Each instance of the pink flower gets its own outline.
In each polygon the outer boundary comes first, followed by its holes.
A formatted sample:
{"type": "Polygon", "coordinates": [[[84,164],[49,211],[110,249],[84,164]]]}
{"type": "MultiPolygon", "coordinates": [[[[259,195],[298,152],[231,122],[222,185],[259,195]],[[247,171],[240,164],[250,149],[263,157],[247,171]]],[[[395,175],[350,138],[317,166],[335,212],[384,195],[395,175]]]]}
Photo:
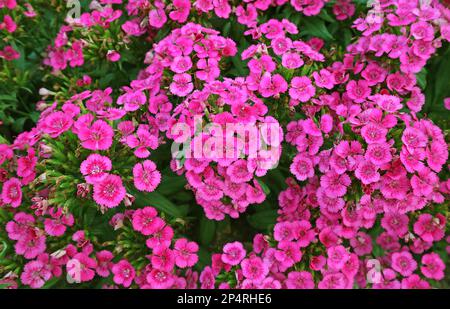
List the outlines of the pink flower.
{"type": "Polygon", "coordinates": [[[221,260],[225,263],[231,265],[238,265],[246,255],[246,251],[243,246],[241,242],[235,241],[237,242],[228,243],[224,245],[223,250],[224,253],[221,256],[221,260]]]}
{"type": "Polygon", "coordinates": [[[291,163],[290,169],[291,173],[295,175],[298,180],[303,181],[314,176],[314,166],[312,160],[308,157],[303,154],[299,153],[294,159],[292,165],[291,163]]]}
{"type": "Polygon", "coordinates": [[[9,15],[5,15],[4,18],[3,22],[0,25],[0,30],[5,29],[10,33],[13,33],[17,28],[17,26],[13,19],[9,15]]]}
{"type": "Polygon", "coordinates": [[[387,112],[393,113],[399,110],[404,106],[400,103],[401,99],[396,96],[383,94],[377,94],[367,97],[372,101],[373,101],[382,109],[387,112]]]}
{"type": "Polygon", "coordinates": [[[254,256],[249,258],[245,259],[241,262],[242,273],[244,277],[253,281],[259,282],[263,280],[267,275],[269,271],[267,265],[263,262],[261,258],[254,256]]]}
{"type": "Polygon", "coordinates": [[[120,60],[121,56],[118,52],[113,50],[109,50],[107,53],[106,57],[108,61],[112,62],[116,62],[120,60]]]}
{"type": "Polygon", "coordinates": [[[311,273],[310,273],[306,271],[293,271],[289,272],[288,277],[285,281],[285,284],[288,289],[314,289],[315,286],[311,273]]]}
{"type": "Polygon", "coordinates": [[[332,89],[334,86],[334,79],[332,74],[326,69],[322,69],[321,68],[320,73],[316,72],[313,72],[313,75],[316,85],[320,88],[332,89]]]}
{"type": "Polygon", "coordinates": [[[46,247],[46,236],[39,236],[34,233],[30,234],[26,235],[19,239],[15,246],[15,252],[19,255],[23,255],[27,259],[33,259],[45,251],[46,247]]]}
{"type": "Polygon", "coordinates": [[[156,168],[156,166],[154,162],[150,160],[146,160],[142,163],[138,163],[134,166],[133,170],[134,184],[137,189],[141,191],[151,192],[154,191],[159,184],[161,180],[161,176],[160,172],[156,168]]]}
{"type": "Polygon", "coordinates": [[[178,96],[183,97],[191,93],[194,88],[191,75],[190,75],[186,73],[181,73],[183,74],[175,74],[173,78],[173,82],[170,85],[170,92],[178,96]]]}
{"type": "Polygon", "coordinates": [[[392,267],[395,271],[399,272],[402,276],[407,277],[413,274],[413,273],[417,268],[417,264],[415,260],[413,258],[410,252],[406,251],[401,251],[403,252],[397,252],[393,253],[391,259],[392,263],[392,267]]]}
{"type": "Polygon", "coordinates": [[[57,137],[70,129],[73,123],[73,119],[69,114],[59,111],[51,114],[45,117],[42,123],[41,128],[43,132],[49,135],[53,138],[57,137]]]}
{"type": "Polygon", "coordinates": [[[152,207],[146,207],[137,210],[133,213],[132,220],[133,229],[142,233],[142,234],[147,236],[153,234],[162,228],[166,224],[161,218],[157,216],[157,211],[152,207]]]}
{"type": "Polygon", "coordinates": [[[216,201],[220,200],[223,196],[224,194],[223,189],[224,183],[220,180],[216,178],[207,178],[209,179],[205,179],[203,184],[199,187],[197,192],[198,196],[207,201],[216,201]]]}
{"type": "Polygon", "coordinates": [[[368,85],[371,86],[381,83],[385,80],[387,73],[387,71],[381,67],[376,63],[371,63],[366,66],[366,68],[361,72],[361,76],[366,80],[368,85]]]}
{"type": "Polygon", "coordinates": [[[367,81],[363,80],[355,81],[353,80],[347,83],[346,89],[348,97],[354,101],[356,103],[360,103],[364,102],[367,97],[371,94],[371,89],[368,85],[367,81]]]}
{"type": "Polygon", "coordinates": [[[434,38],[434,30],[432,25],[424,21],[420,21],[411,25],[411,29],[410,30],[413,37],[417,40],[432,41],[434,38]]]}
{"type": "Polygon", "coordinates": [[[298,100],[302,102],[306,102],[310,100],[315,94],[316,91],[314,86],[311,84],[311,80],[307,77],[306,76],[303,76],[299,77],[294,77],[291,82],[291,87],[289,90],[289,94],[293,99],[298,100]]]}
{"type": "Polygon", "coordinates": [[[442,280],[444,277],[445,264],[437,253],[431,253],[423,255],[422,259],[422,263],[421,270],[425,277],[436,280],[442,280]]]}
{"type": "Polygon", "coordinates": [[[348,288],[349,283],[349,279],[342,273],[338,272],[334,273],[331,273],[324,275],[323,279],[318,283],[318,288],[321,289],[341,289],[348,288]]]}
{"type": "Polygon", "coordinates": [[[408,228],[409,218],[406,214],[402,214],[397,212],[388,212],[384,214],[384,216],[381,221],[381,225],[386,231],[395,236],[400,237],[404,236],[408,231],[408,228]]]}
{"type": "Polygon", "coordinates": [[[2,50],[0,50],[0,58],[4,58],[5,60],[10,61],[21,58],[20,57],[20,53],[16,51],[13,47],[8,45],[2,50]]]}
{"type": "Polygon", "coordinates": [[[282,64],[285,68],[290,69],[296,69],[302,66],[303,66],[304,62],[298,53],[297,53],[287,52],[289,53],[284,53],[282,57],[282,64]]]}
{"type": "Polygon", "coordinates": [[[174,277],[171,273],[161,270],[157,269],[153,269],[150,273],[147,274],[146,279],[152,288],[157,289],[167,289],[171,287],[174,283],[174,277]]]}
{"type": "Polygon", "coordinates": [[[119,205],[124,198],[126,194],[126,190],[122,184],[122,180],[120,176],[109,174],[102,180],[94,185],[94,192],[93,197],[96,203],[102,206],[105,206],[109,208],[113,208],[119,205]]]}
{"type": "Polygon", "coordinates": [[[418,218],[413,227],[414,232],[419,236],[425,241],[430,242],[437,241],[441,240],[444,236],[445,224],[445,218],[438,215],[435,219],[431,214],[421,214],[418,218]]]}
{"type": "Polygon", "coordinates": [[[345,248],[341,245],[337,246],[331,247],[327,249],[327,257],[328,255],[327,263],[328,267],[332,269],[333,270],[338,270],[342,269],[350,257],[350,255],[345,248]]]}
{"type": "Polygon", "coordinates": [[[113,130],[110,125],[106,122],[102,120],[97,120],[89,127],[80,127],[78,133],[78,138],[82,141],[81,145],[85,148],[91,150],[106,150],[110,148],[112,144],[114,134],[113,130]]]}
{"type": "Polygon", "coordinates": [[[374,144],[369,144],[366,151],[365,158],[370,162],[377,166],[381,166],[386,163],[388,163],[392,160],[392,156],[391,154],[389,145],[385,143],[372,143],[374,144]]]}
{"type": "Polygon", "coordinates": [[[170,67],[173,72],[178,73],[183,73],[191,69],[192,67],[192,61],[190,57],[188,56],[178,56],[174,58],[170,67]]]}
{"type": "Polygon", "coordinates": [[[165,23],[166,23],[167,19],[164,9],[158,8],[156,8],[150,11],[148,16],[149,18],[149,24],[153,27],[158,28],[162,28],[165,23]]]}
{"type": "Polygon", "coordinates": [[[166,247],[162,247],[161,246],[154,248],[152,253],[153,253],[151,257],[151,263],[153,267],[154,268],[165,271],[169,272],[173,270],[175,263],[175,255],[172,250],[166,247]]]}
{"type": "Polygon", "coordinates": [[[112,272],[114,275],[113,280],[116,284],[121,285],[122,285],[127,288],[131,285],[135,276],[135,270],[131,264],[127,261],[127,260],[123,259],[122,260],[112,266],[112,272]]]}
{"type": "Polygon", "coordinates": [[[146,148],[155,149],[158,147],[158,138],[154,135],[150,133],[148,129],[149,129],[147,125],[140,125],[136,131],[136,135],[132,134],[127,136],[126,140],[126,144],[131,148],[135,148],[134,153],[136,157],[141,158],[146,158],[150,155],[150,151],[146,148]]]}
{"type": "Polygon", "coordinates": [[[378,182],[380,179],[380,175],[378,172],[378,167],[373,164],[370,162],[363,160],[358,164],[357,170],[356,168],[355,173],[355,177],[359,179],[360,179],[363,184],[367,185],[371,183],[378,182]]]}
{"type": "Polygon", "coordinates": [[[178,267],[182,268],[191,267],[195,265],[198,261],[198,257],[197,253],[200,247],[194,242],[190,242],[186,239],[182,238],[183,239],[178,239],[175,243],[174,247],[175,257],[175,263],[178,267]]]}
{"type": "Polygon", "coordinates": [[[191,8],[191,2],[188,0],[175,0],[171,2],[174,7],[174,11],[173,9],[169,14],[169,17],[173,20],[182,23],[186,22],[188,15],[189,17],[189,12],[191,8]]]}
{"type": "Polygon", "coordinates": [[[16,208],[20,206],[22,202],[22,194],[21,183],[19,179],[15,178],[12,178],[8,180],[3,184],[1,196],[3,203],[8,204],[9,204],[13,207],[16,208]]]}
{"type": "Polygon", "coordinates": [[[108,157],[97,154],[91,154],[81,163],[80,170],[85,177],[87,183],[94,184],[103,180],[109,174],[105,173],[112,170],[112,166],[111,160],[108,157]]]}
{"type": "Polygon", "coordinates": [[[320,184],[324,191],[329,197],[334,198],[344,196],[347,191],[347,187],[351,184],[351,180],[349,176],[345,173],[341,175],[334,172],[329,172],[320,178],[320,184]]]}
{"type": "Polygon", "coordinates": [[[445,98],[444,101],[444,107],[448,110],[450,110],[450,96],[449,98],[445,98]]]}
{"type": "Polygon", "coordinates": [[[114,256],[113,255],[110,251],[106,250],[102,250],[96,253],[97,265],[96,271],[98,275],[105,278],[109,276],[111,267],[113,266],[112,260],[114,256]]]}
{"type": "Polygon", "coordinates": [[[368,123],[368,124],[361,128],[361,134],[366,142],[369,144],[378,143],[384,143],[386,140],[386,135],[388,131],[388,130],[381,126],[375,123],[368,123]]]}
{"type": "Polygon", "coordinates": [[[210,59],[200,59],[197,63],[197,69],[199,69],[196,73],[196,77],[201,80],[208,82],[210,82],[214,80],[218,77],[219,77],[220,73],[219,65],[217,60],[213,58],[208,58],[210,59]]]}
{"type": "Polygon", "coordinates": [[[231,164],[227,169],[227,175],[230,176],[230,180],[235,183],[241,183],[250,181],[253,177],[253,175],[249,170],[247,166],[247,161],[241,159],[231,164]]]}
{"type": "Polygon", "coordinates": [[[43,287],[46,281],[48,281],[52,276],[50,271],[43,262],[37,260],[31,261],[26,264],[25,265],[20,278],[22,283],[25,285],[29,285],[30,287],[35,289],[43,287]]]}
{"type": "Polygon", "coordinates": [[[310,222],[305,220],[301,220],[294,223],[296,236],[298,245],[301,247],[307,247],[315,238],[315,233],[310,222]]]}

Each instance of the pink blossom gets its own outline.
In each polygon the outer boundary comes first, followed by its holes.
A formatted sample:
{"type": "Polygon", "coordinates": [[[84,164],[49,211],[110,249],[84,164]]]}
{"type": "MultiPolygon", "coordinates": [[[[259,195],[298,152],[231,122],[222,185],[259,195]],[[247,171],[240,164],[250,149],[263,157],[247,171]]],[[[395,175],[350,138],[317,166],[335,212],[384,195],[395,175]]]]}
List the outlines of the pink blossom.
{"type": "Polygon", "coordinates": [[[148,236],[156,232],[162,228],[166,224],[163,220],[157,216],[157,211],[152,207],[146,207],[137,210],[133,213],[132,220],[133,229],[140,232],[144,235],[148,236]]]}
{"type": "Polygon", "coordinates": [[[263,262],[261,258],[255,256],[243,260],[241,263],[242,272],[244,276],[245,277],[253,281],[259,282],[263,280],[267,275],[269,271],[267,265],[263,262]]]}
{"type": "Polygon", "coordinates": [[[346,89],[348,97],[354,101],[356,103],[360,103],[364,102],[367,97],[371,95],[371,89],[368,84],[367,81],[363,80],[356,81],[352,80],[347,84],[346,89]]]}
{"type": "Polygon", "coordinates": [[[304,76],[300,76],[302,77],[294,77],[291,82],[291,87],[289,90],[289,95],[294,99],[298,100],[302,102],[306,102],[310,100],[315,94],[315,87],[311,85],[311,81],[308,77],[304,76]]]}
{"type": "Polygon", "coordinates": [[[183,239],[178,239],[175,243],[174,247],[175,257],[175,262],[178,267],[182,268],[191,267],[195,265],[198,261],[198,257],[197,253],[200,247],[194,242],[190,242],[186,239],[182,238],[183,239]]]}
{"type": "Polygon", "coordinates": [[[289,272],[288,277],[285,282],[286,287],[289,289],[313,289],[315,285],[312,277],[311,273],[310,273],[306,271],[291,271],[293,272],[289,272]]]}
{"type": "Polygon", "coordinates": [[[80,169],[81,173],[85,176],[87,183],[94,184],[103,180],[109,174],[105,173],[111,171],[112,167],[111,161],[108,157],[97,154],[90,154],[81,164],[80,169]]]}
{"type": "Polygon", "coordinates": [[[225,263],[231,265],[238,265],[246,255],[246,252],[242,244],[242,243],[236,241],[236,242],[224,244],[223,251],[224,252],[221,256],[221,260],[225,263]]]}
{"type": "Polygon", "coordinates": [[[392,254],[392,268],[396,271],[400,273],[402,275],[406,277],[410,276],[417,268],[417,264],[410,253],[408,251],[404,251],[402,252],[396,252],[392,254]]]}
{"type": "Polygon", "coordinates": [[[47,281],[52,277],[51,272],[47,269],[45,264],[41,261],[35,260],[36,261],[31,261],[25,264],[23,271],[20,278],[22,283],[31,287],[35,289],[43,287],[46,281],[47,281]]]}
{"type": "Polygon", "coordinates": [[[123,259],[117,263],[113,265],[111,269],[113,274],[114,274],[113,281],[117,284],[122,285],[127,288],[131,285],[135,276],[135,270],[131,264],[127,261],[127,260],[123,259]]]}
{"type": "Polygon", "coordinates": [[[292,165],[291,163],[290,169],[291,173],[295,175],[298,180],[303,181],[314,176],[314,166],[312,160],[303,154],[297,154],[293,161],[292,165]]]}
{"type": "Polygon", "coordinates": [[[422,256],[422,260],[421,261],[422,263],[421,270],[425,277],[436,280],[442,280],[444,277],[445,264],[437,253],[430,253],[422,256]]]}
{"type": "Polygon", "coordinates": [[[82,141],[81,145],[85,148],[91,150],[106,150],[110,148],[112,144],[114,134],[113,130],[109,124],[102,120],[97,120],[89,127],[80,127],[78,133],[78,138],[82,141]]]}
{"type": "Polygon", "coordinates": [[[173,78],[173,82],[170,85],[170,92],[178,96],[183,97],[189,94],[193,89],[194,88],[191,75],[190,75],[186,73],[181,73],[183,74],[175,74],[173,78]]]}
{"type": "Polygon", "coordinates": [[[102,206],[107,206],[105,207],[112,208],[117,207],[124,198],[126,194],[126,190],[122,184],[122,180],[120,176],[110,174],[103,179],[99,182],[94,184],[94,192],[93,197],[96,203],[102,206]]]}
{"type": "Polygon", "coordinates": [[[22,202],[22,192],[21,183],[19,179],[15,178],[12,178],[8,180],[3,184],[1,196],[3,203],[8,204],[9,204],[13,207],[16,208],[20,206],[22,202]]]}
{"type": "Polygon", "coordinates": [[[160,172],[156,168],[156,166],[152,160],[146,160],[142,163],[138,163],[134,166],[133,170],[134,184],[137,189],[141,191],[145,191],[150,192],[154,191],[159,184],[161,180],[161,176],[160,172]]]}

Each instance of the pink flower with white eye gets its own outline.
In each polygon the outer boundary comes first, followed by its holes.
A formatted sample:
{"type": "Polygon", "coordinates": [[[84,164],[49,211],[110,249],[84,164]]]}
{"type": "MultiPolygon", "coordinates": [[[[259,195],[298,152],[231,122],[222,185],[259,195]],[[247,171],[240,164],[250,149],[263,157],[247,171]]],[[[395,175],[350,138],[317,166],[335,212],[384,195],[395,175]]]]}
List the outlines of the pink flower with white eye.
{"type": "Polygon", "coordinates": [[[442,280],[444,277],[444,271],[446,267],[444,263],[440,257],[437,253],[431,253],[423,255],[421,262],[422,262],[421,271],[424,275],[425,277],[436,280],[442,280]]]}
{"type": "Polygon", "coordinates": [[[175,256],[174,252],[170,249],[166,247],[159,246],[154,248],[152,253],[151,260],[152,267],[161,270],[169,272],[174,270],[173,269],[175,264],[175,256]]]}
{"type": "Polygon", "coordinates": [[[413,258],[410,252],[406,251],[402,251],[404,252],[396,252],[392,254],[391,261],[391,266],[395,271],[399,272],[402,276],[407,277],[411,275],[417,268],[417,263],[413,258]]]}
{"type": "Polygon", "coordinates": [[[259,257],[254,256],[249,258],[245,259],[240,263],[242,271],[243,276],[248,279],[258,282],[263,280],[267,275],[269,271],[269,270],[268,266],[263,262],[263,260],[259,257]]]}
{"type": "Polygon", "coordinates": [[[290,69],[296,69],[301,67],[302,65],[303,67],[304,62],[298,53],[287,52],[289,53],[284,53],[282,57],[282,64],[285,68],[290,69]]]}
{"type": "Polygon", "coordinates": [[[160,172],[156,168],[156,166],[153,161],[149,160],[145,160],[144,162],[136,164],[133,169],[133,174],[134,184],[137,189],[141,191],[151,192],[154,191],[161,181],[161,176],[160,172]]]}
{"type": "Polygon", "coordinates": [[[178,239],[175,243],[174,247],[175,259],[175,263],[178,267],[182,268],[191,267],[195,265],[198,261],[198,257],[197,253],[199,249],[198,244],[194,242],[190,242],[186,239],[182,238],[183,239],[178,239]]]}
{"type": "Polygon", "coordinates": [[[126,190],[123,185],[121,177],[116,175],[109,174],[103,179],[99,182],[94,184],[94,192],[93,196],[94,200],[97,204],[111,208],[117,207],[124,198],[126,194],[126,190]]]}
{"type": "Polygon", "coordinates": [[[1,196],[3,203],[11,205],[14,209],[20,206],[22,202],[22,189],[20,180],[16,178],[12,178],[4,182],[2,189],[1,196]]]}
{"type": "Polygon", "coordinates": [[[149,132],[148,126],[144,125],[140,125],[137,130],[135,135],[133,134],[126,136],[126,144],[131,148],[135,148],[134,155],[139,158],[146,158],[150,155],[150,151],[146,148],[155,149],[158,147],[158,138],[154,135],[149,132]]]}
{"type": "Polygon", "coordinates": [[[113,280],[116,284],[121,285],[122,285],[127,288],[131,285],[136,275],[134,267],[127,261],[127,260],[123,259],[117,263],[113,265],[111,269],[113,274],[114,274],[113,280]]]}
{"type": "Polygon", "coordinates": [[[145,207],[135,211],[132,216],[132,223],[133,229],[140,232],[146,236],[153,234],[161,229],[165,224],[164,220],[159,217],[156,210],[152,207],[145,207]]]}
{"type": "Polygon", "coordinates": [[[174,283],[174,277],[172,273],[157,269],[153,269],[150,273],[148,273],[146,277],[146,281],[149,283],[152,288],[157,289],[167,289],[171,287],[174,283]]]}
{"type": "Polygon", "coordinates": [[[310,100],[315,94],[316,91],[309,78],[305,76],[300,76],[302,77],[294,77],[291,82],[291,86],[289,90],[289,94],[293,99],[298,100],[301,102],[306,102],[310,100]]]}
{"type": "Polygon", "coordinates": [[[182,97],[184,97],[191,93],[194,88],[191,75],[190,75],[186,73],[181,73],[183,74],[175,74],[173,78],[173,82],[170,84],[169,88],[172,94],[182,97]]]}
{"type": "Polygon", "coordinates": [[[246,251],[243,246],[242,243],[235,241],[237,242],[228,243],[224,245],[223,250],[223,254],[221,255],[221,259],[223,263],[225,263],[229,265],[238,265],[246,255],[246,251]]]}
{"type": "Polygon", "coordinates": [[[112,144],[114,134],[113,130],[110,125],[106,122],[102,120],[97,120],[90,126],[84,127],[80,127],[78,133],[77,133],[79,138],[82,142],[81,144],[85,149],[94,150],[106,150],[110,148],[112,144]]]}
{"type": "Polygon", "coordinates": [[[386,140],[386,135],[388,131],[387,129],[375,123],[369,123],[364,126],[363,126],[361,130],[361,134],[364,139],[368,144],[379,143],[384,143],[386,140]]]}
{"type": "Polygon", "coordinates": [[[107,172],[111,171],[112,167],[112,162],[108,157],[97,154],[91,154],[81,163],[80,170],[85,177],[87,183],[94,184],[103,180],[108,174],[107,172]]]}

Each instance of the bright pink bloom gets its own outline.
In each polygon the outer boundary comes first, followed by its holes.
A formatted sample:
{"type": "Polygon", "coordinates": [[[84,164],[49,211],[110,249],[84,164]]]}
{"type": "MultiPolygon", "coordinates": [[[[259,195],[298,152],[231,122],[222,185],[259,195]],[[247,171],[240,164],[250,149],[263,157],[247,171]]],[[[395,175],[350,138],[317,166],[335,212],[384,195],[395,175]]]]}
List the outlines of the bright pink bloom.
{"type": "Polygon", "coordinates": [[[30,287],[35,289],[43,287],[46,281],[48,281],[52,276],[50,271],[43,262],[37,260],[31,261],[26,264],[25,265],[20,278],[22,283],[25,285],[29,285],[30,287]]]}
{"type": "Polygon", "coordinates": [[[81,163],[80,170],[85,177],[87,183],[94,184],[101,181],[109,174],[105,173],[111,171],[112,167],[111,161],[108,157],[97,154],[91,154],[81,163]]]}
{"type": "Polygon", "coordinates": [[[258,282],[262,281],[267,275],[269,271],[267,265],[263,262],[261,258],[255,256],[245,259],[241,262],[242,274],[248,279],[258,282]]]}
{"type": "Polygon", "coordinates": [[[315,94],[316,91],[309,78],[305,76],[300,76],[302,77],[294,77],[291,82],[291,87],[289,90],[289,94],[293,99],[298,100],[302,102],[306,102],[310,100],[315,94]]]}
{"type": "Polygon", "coordinates": [[[134,184],[137,189],[141,191],[151,192],[154,191],[159,184],[161,180],[161,176],[160,172],[156,168],[156,166],[152,160],[146,160],[142,163],[138,163],[134,166],[133,170],[134,184]]]}
{"type": "Polygon", "coordinates": [[[436,280],[442,280],[444,277],[445,264],[437,253],[431,253],[423,255],[422,259],[422,263],[421,270],[425,277],[436,280]]]}
{"type": "Polygon", "coordinates": [[[403,276],[407,277],[411,275],[417,268],[417,263],[413,258],[410,252],[406,251],[401,251],[403,252],[396,252],[392,254],[392,268],[403,276]]]}
{"type": "Polygon", "coordinates": [[[303,154],[299,153],[294,159],[292,165],[291,163],[290,169],[291,173],[295,175],[298,180],[303,181],[314,176],[314,166],[312,160],[308,157],[303,154]]]}
{"type": "Polygon", "coordinates": [[[133,213],[132,220],[133,229],[142,233],[142,234],[147,236],[152,234],[161,229],[166,223],[157,215],[157,211],[152,207],[145,207],[137,210],[133,213]]]}
{"type": "Polygon", "coordinates": [[[221,260],[225,263],[231,265],[238,265],[246,255],[246,251],[243,246],[242,243],[236,241],[236,242],[224,244],[223,251],[224,252],[221,256],[221,260]]]}
{"type": "Polygon", "coordinates": [[[169,85],[171,93],[181,97],[187,96],[190,92],[191,93],[194,88],[191,75],[190,75],[186,73],[181,73],[183,74],[178,74],[174,75],[173,80],[173,82],[169,85]]]}
{"type": "Polygon", "coordinates": [[[178,239],[175,243],[174,247],[175,257],[175,263],[178,267],[182,268],[191,267],[195,265],[198,261],[198,257],[197,253],[200,247],[194,242],[190,242],[186,239],[182,238],[183,239],[178,239]]]}
{"type": "Polygon", "coordinates": [[[113,279],[116,284],[121,285],[122,285],[127,288],[131,285],[135,276],[135,271],[134,267],[126,260],[124,259],[113,265],[111,271],[114,275],[113,279]]]}
{"type": "Polygon", "coordinates": [[[21,183],[19,179],[15,178],[12,178],[8,180],[3,184],[1,196],[3,203],[8,204],[9,204],[13,207],[16,208],[20,206],[22,202],[22,194],[21,183]]]}
{"type": "Polygon", "coordinates": [[[82,141],[81,145],[85,148],[91,150],[106,150],[110,148],[112,144],[114,134],[113,130],[110,125],[106,122],[102,120],[97,120],[89,127],[80,127],[78,133],[78,138],[82,141]]]}
{"type": "Polygon", "coordinates": [[[94,185],[94,192],[93,197],[96,203],[102,206],[105,206],[109,208],[113,208],[119,205],[121,201],[125,198],[126,190],[123,185],[122,180],[120,176],[109,174],[102,180],[94,185]]]}

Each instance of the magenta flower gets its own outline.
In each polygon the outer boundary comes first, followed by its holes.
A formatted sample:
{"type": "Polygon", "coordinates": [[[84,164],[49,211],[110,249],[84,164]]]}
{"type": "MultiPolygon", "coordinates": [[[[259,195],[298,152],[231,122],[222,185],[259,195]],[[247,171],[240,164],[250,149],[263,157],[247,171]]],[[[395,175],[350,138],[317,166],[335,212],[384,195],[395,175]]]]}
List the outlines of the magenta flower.
{"type": "Polygon", "coordinates": [[[166,224],[163,220],[157,216],[157,211],[152,207],[144,207],[146,208],[136,210],[133,214],[132,221],[133,229],[140,232],[144,235],[148,236],[156,232],[162,228],[166,224]]]}
{"type": "Polygon", "coordinates": [[[263,262],[261,258],[255,256],[243,260],[241,263],[242,273],[244,277],[253,281],[262,281],[267,275],[269,271],[267,265],[263,262]]]}
{"type": "Polygon", "coordinates": [[[93,197],[96,203],[109,208],[113,208],[119,205],[124,198],[126,194],[126,190],[123,185],[122,180],[120,176],[108,174],[104,179],[94,185],[94,192],[93,197]]]}
{"type": "Polygon", "coordinates": [[[82,141],[81,145],[85,148],[91,150],[106,150],[110,148],[112,144],[113,140],[114,133],[112,127],[102,120],[96,120],[91,126],[85,127],[80,127],[78,133],[78,138],[82,141]]]}
{"type": "Polygon", "coordinates": [[[156,168],[156,166],[152,160],[146,160],[142,163],[138,163],[134,166],[133,170],[134,184],[137,189],[141,191],[151,192],[154,191],[161,181],[161,176],[160,172],[156,168]]]}
{"type": "Polygon", "coordinates": [[[431,279],[438,280],[442,280],[444,277],[445,264],[437,253],[428,253],[430,254],[423,255],[421,262],[422,262],[421,270],[424,276],[431,279]]]}
{"type": "Polygon", "coordinates": [[[178,239],[175,243],[174,247],[175,257],[175,265],[181,268],[191,267],[197,263],[198,257],[197,253],[200,247],[194,242],[190,242],[186,239],[182,238],[183,239],[178,239]]]}
{"type": "Polygon", "coordinates": [[[242,244],[242,243],[236,241],[236,242],[224,244],[223,251],[224,252],[221,256],[221,260],[225,263],[231,265],[237,265],[242,261],[246,254],[246,252],[242,244]]]}
{"type": "Polygon", "coordinates": [[[175,74],[173,78],[173,82],[170,85],[170,92],[178,96],[183,97],[187,95],[192,92],[193,88],[192,78],[191,75],[184,73],[180,74],[175,74]]]}
{"type": "Polygon", "coordinates": [[[81,163],[80,170],[85,177],[87,183],[93,184],[97,183],[101,181],[108,176],[107,172],[111,171],[112,167],[112,162],[108,157],[97,154],[91,154],[81,163]]]}
{"type": "Polygon", "coordinates": [[[113,279],[116,284],[122,285],[126,288],[130,286],[134,279],[135,275],[135,270],[131,264],[127,261],[127,260],[123,259],[117,263],[112,266],[111,270],[114,276],[113,279]]]}
{"type": "Polygon", "coordinates": [[[411,275],[417,268],[417,263],[413,258],[410,252],[406,251],[402,251],[404,252],[396,252],[392,254],[391,265],[394,270],[398,272],[403,276],[407,277],[411,275]]]}
{"type": "Polygon", "coordinates": [[[21,183],[19,179],[15,178],[12,178],[8,180],[3,184],[1,196],[3,203],[8,204],[9,204],[13,207],[16,208],[20,206],[22,202],[22,192],[21,183]]]}
{"type": "Polygon", "coordinates": [[[305,76],[300,76],[302,77],[294,77],[291,81],[291,87],[289,90],[289,94],[293,99],[298,100],[301,102],[306,102],[310,100],[315,94],[316,91],[309,78],[305,76]]]}

